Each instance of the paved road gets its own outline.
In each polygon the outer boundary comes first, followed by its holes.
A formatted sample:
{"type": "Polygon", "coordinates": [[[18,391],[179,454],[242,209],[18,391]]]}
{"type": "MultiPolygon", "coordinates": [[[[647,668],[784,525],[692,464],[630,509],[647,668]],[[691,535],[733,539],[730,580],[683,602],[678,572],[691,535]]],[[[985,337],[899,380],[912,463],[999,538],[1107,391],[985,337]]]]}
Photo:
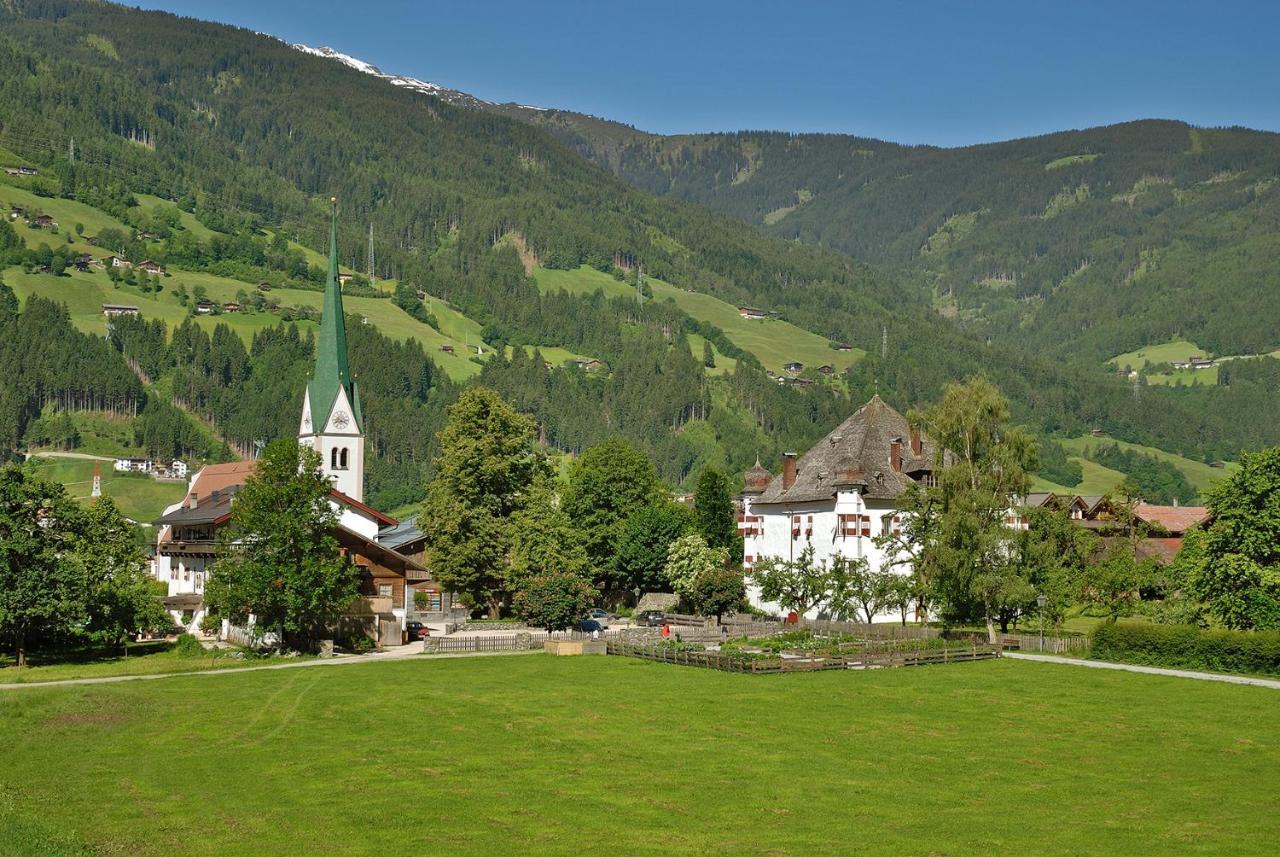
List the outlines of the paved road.
{"type": "Polygon", "coordinates": [[[1015,652],[1004,652],[1003,657],[1012,659],[1033,661],[1158,675],[1263,687],[1280,690],[1280,680],[1276,680],[1193,671],[1171,669],[1091,660],[1076,659],[1015,652]]]}

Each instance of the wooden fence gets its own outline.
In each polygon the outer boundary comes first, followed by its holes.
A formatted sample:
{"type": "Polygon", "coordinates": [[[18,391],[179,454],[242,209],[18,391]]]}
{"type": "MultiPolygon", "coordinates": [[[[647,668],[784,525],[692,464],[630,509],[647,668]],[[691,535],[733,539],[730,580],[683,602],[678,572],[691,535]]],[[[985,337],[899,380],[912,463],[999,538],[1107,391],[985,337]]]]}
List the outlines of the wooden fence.
{"type": "MultiPolygon", "coordinates": [[[[548,639],[570,639],[574,640],[593,639],[592,634],[577,632],[558,632],[550,636],[544,631],[497,635],[434,636],[424,639],[424,654],[445,653],[470,653],[541,650],[548,639]]],[[[600,639],[611,640],[623,638],[621,631],[611,631],[602,632],[600,639]]]]}
{"type": "Polygon", "coordinates": [[[702,651],[684,651],[669,647],[635,644],[610,639],[607,644],[608,654],[725,671],[756,674],[768,674],[847,669],[890,668],[982,660],[1000,657],[1000,647],[987,644],[958,645],[954,647],[895,651],[853,651],[834,656],[811,655],[741,656],[702,651]]]}
{"type": "Polygon", "coordinates": [[[742,621],[737,617],[730,617],[722,624],[730,637],[766,637],[793,630],[809,630],[819,635],[849,634],[865,639],[934,639],[942,636],[942,630],[936,627],[913,625],[904,626],[896,623],[866,623],[830,620],[815,620],[801,619],[796,625],[773,621],[742,621]]]}
{"type": "Polygon", "coordinates": [[[1035,634],[1004,634],[999,637],[1003,649],[1058,654],[1085,654],[1088,650],[1090,645],[1089,636],[1082,634],[1060,635],[1046,635],[1043,639],[1043,644],[1040,636],[1035,634]]]}

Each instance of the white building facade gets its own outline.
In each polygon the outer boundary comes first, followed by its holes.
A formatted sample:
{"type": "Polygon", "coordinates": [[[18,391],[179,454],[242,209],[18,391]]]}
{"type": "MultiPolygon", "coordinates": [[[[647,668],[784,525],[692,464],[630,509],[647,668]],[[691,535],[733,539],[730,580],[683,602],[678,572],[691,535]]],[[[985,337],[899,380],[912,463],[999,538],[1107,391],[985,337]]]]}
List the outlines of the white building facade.
{"type": "MultiPolygon", "coordinates": [[[[911,574],[910,565],[899,556],[891,556],[875,543],[878,536],[901,533],[903,519],[896,502],[911,482],[931,482],[935,451],[927,437],[909,425],[907,419],[876,396],[803,456],[785,455],[781,474],[774,476],[758,464],[747,471],[739,526],[744,538],[744,566],[748,571],[766,557],[793,561],[811,546],[815,562],[829,564],[834,558],[866,559],[871,568],[911,574]]],[[[748,581],[748,597],[756,607],[781,614],[780,605],[762,600],[758,586],[748,581]]],[[[878,614],[876,621],[900,621],[899,612],[878,614]]],[[[817,618],[816,608],[807,618],[817,618]]]]}

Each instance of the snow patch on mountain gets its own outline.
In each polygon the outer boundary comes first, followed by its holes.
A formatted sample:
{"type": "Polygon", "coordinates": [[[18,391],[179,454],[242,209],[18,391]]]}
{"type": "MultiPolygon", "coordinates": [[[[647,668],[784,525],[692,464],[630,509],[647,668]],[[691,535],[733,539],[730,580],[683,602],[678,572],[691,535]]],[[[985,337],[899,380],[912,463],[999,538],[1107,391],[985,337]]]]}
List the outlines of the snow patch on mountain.
{"type": "MultiPolygon", "coordinates": [[[[480,108],[493,105],[493,102],[484,101],[469,94],[430,82],[402,75],[385,73],[377,66],[327,46],[313,47],[302,44],[292,44],[293,48],[305,53],[337,61],[358,71],[383,79],[394,86],[434,96],[451,104],[472,108],[480,108]]],[[[545,108],[528,107],[524,109],[540,110],[545,108]]]]}

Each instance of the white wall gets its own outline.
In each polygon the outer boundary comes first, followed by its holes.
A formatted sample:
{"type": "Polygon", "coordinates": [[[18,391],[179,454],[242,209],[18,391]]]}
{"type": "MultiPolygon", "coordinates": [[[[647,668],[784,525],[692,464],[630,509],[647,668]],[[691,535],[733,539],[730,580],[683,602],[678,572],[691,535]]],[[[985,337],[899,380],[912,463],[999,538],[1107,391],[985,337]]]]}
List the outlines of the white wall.
{"type": "MultiPolygon", "coordinates": [[[[866,558],[871,568],[889,570],[890,566],[885,551],[874,544],[874,538],[893,526],[893,518],[897,513],[893,503],[885,501],[867,501],[856,491],[841,491],[834,500],[787,504],[755,504],[750,496],[744,498],[744,515],[761,517],[763,521],[743,523],[742,528],[763,529],[763,534],[744,537],[744,559],[751,558],[747,568],[767,557],[795,560],[809,545],[813,547],[815,561],[828,563],[835,557],[866,558]],[[864,515],[869,517],[869,535],[840,535],[839,515],[864,515]],[[800,515],[799,535],[793,537],[793,518],[800,515]]],[[[748,579],[748,597],[752,604],[767,611],[782,613],[780,605],[762,600],[758,588],[748,579]]],[[[876,615],[875,621],[900,621],[900,614],[895,611],[876,615]]],[[[905,575],[911,572],[910,565],[900,564],[892,567],[893,571],[905,575]]],[[[807,618],[816,618],[817,610],[807,613],[807,618]]]]}

